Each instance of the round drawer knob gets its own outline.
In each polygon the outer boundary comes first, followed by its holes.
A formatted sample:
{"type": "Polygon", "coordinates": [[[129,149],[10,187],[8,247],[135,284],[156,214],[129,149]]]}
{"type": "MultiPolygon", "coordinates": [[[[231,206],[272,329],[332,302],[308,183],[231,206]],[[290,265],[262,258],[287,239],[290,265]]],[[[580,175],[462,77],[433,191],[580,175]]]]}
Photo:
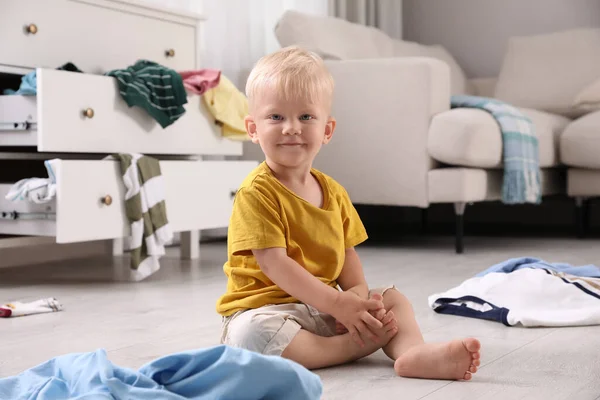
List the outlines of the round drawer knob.
{"type": "Polygon", "coordinates": [[[34,34],[36,34],[38,32],[38,28],[37,25],[33,24],[28,24],[26,28],[27,33],[34,34]]]}
{"type": "Polygon", "coordinates": [[[95,113],[94,114],[94,110],[92,108],[88,108],[83,111],[83,115],[88,118],[93,118],[95,113]]]}
{"type": "Polygon", "coordinates": [[[112,204],[113,200],[111,196],[109,195],[105,195],[101,200],[102,203],[108,206],[110,206],[112,204]]]}
{"type": "Polygon", "coordinates": [[[165,51],[165,55],[168,57],[174,57],[175,55],[175,50],[173,49],[167,49],[169,50],[165,51]]]}

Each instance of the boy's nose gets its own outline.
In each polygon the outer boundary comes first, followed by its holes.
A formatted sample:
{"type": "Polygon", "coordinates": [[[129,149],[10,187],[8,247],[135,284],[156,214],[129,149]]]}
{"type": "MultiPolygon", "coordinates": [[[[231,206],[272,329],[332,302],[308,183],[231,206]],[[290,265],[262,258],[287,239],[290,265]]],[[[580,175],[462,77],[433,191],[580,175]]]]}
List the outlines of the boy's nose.
{"type": "Polygon", "coordinates": [[[287,125],[283,128],[282,133],[285,135],[299,135],[301,134],[301,130],[300,127],[295,124],[285,124],[287,125]]]}

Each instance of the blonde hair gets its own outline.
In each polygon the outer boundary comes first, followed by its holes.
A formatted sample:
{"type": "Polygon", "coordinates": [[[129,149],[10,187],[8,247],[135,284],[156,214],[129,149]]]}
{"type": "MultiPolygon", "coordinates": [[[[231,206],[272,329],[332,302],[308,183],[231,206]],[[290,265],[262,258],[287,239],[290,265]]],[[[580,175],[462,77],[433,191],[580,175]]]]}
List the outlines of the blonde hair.
{"type": "Polygon", "coordinates": [[[325,96],[329,104],[333,95],[334,83],[333,78],[321,58],[317,54],[296,46],[289,46],[263,57],[256,63],[248,78],[246,86],[246,92],[250,105],[258,93],[266,88],[271,88],[281,92],[286,100],[301,97],[313,103],[325,96]]]}

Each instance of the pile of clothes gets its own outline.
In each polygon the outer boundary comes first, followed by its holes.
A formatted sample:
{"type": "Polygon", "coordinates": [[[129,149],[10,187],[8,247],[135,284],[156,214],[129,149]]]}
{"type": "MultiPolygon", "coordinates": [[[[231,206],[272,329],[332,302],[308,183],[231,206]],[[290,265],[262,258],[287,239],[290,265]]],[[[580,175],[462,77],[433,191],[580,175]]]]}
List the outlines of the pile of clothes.
{"type": "Polygon", "coordinates": [[[510,259],[492,266],[447,291],[429,296],[429,306],[438,313],[495,321],[508,326],[538,327],[543,326],[575,326],[600,325],[600,268],[594,265],[575,266],[564,263],[552,263],[536,258],[523,257],[510,259]]]}

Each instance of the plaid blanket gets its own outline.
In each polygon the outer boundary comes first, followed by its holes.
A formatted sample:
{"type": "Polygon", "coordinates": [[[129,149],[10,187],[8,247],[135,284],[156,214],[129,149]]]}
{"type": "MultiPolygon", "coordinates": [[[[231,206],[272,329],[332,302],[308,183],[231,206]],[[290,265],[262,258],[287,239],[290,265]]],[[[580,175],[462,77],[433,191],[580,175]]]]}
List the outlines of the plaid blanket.
{"type": "Polygon", "coordinates": [[[503,177],[502,198],[503,203],[510,204],[530,203],[537,204],[541,203],[541,178],[539,166],[539,159],[538,140],[535,135],[534,126],[531,120],[514,107],[504,102],[489,98],[465,95],[453,95],[451,99],[451,108],[477,108],[489,112],[496,120],[500,127],[503,144],[503,163],[504,173],[503,177]]]}
{"type": "Polygon", "coordinates": [[[113,156],[120,161],[123,182],[127,191],[125,195],[125,208],[127,217],[131,225],[130,247],[131,255],[131,277],[135,280],[141,280],[154,273],[160,268],[158,260],[165,252],[164,245],[172,239],[173,234],[168,222],[165,203],[164,185],[158,159],[138,154],[117,154],[113,156]]]}

